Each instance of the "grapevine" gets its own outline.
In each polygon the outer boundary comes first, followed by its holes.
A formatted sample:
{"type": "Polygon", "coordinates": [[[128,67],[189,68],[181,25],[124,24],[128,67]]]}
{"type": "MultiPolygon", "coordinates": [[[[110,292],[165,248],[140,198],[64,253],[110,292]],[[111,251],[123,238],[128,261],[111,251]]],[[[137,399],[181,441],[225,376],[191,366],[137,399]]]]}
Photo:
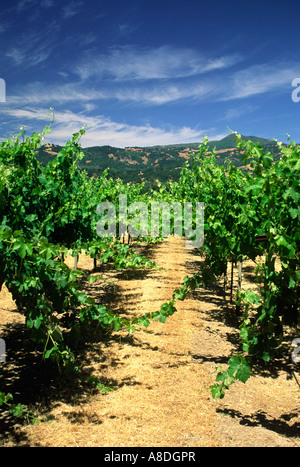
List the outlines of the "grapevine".
{"type": "Polygon", "coordinates": [[[97,219],[96,206],[103,200],[110,200],[115,202],[120,193],[127,193],[129,199],[136,199],[139,195],[141,187],[121,182],[116,183],[107,177],[106,171],[97,179],[87,178],[86,174],[78,169],[78,162],[83,156],[78,139],[84,134],[84,130],[76,133],[55,158],[44,167],[37,161],[36,152],[50,128],[46,127],[44,132],[27,137],[24,131],[12,139],[0,144],[0,171],[1,175],[0,190],[0,287],[5,283],[20,311],[24,312],[26,326],[31,329],[33,339],[43,348],[43,358],[55,361],[60,369],[74,365],[75,358],[71,349],[65,342],[65,335],[77,335],[81,326],[96,322],[105,329],[119,330],[122,326],[132,331],[135,325],[149,325],[149,318],[165,317],[165,311],[157,315],[141,317],[136,320],[129,320],[116,315],[80,290],[79,280],[83,273],[76,269],[72,270],[61,260],[67,255],[78,256],[83,250],[100,264],[109,262],[118,269],[149,267],[158,267],[147,259],[135,253],[128,245],[124,245],[115,239],[98,237],[96,230],[97,219]]]}
{"type": "Polygon", "coordinates": [[[299,253],[300,231],[299,227],[300,213],[299,203],[300,193],[300,149],[293,141],[286,145],[278,143],[282,156],[276,163],[272,155],[257,143],[250,141],[243,141],[241,135],[236,135],[236,144],[245,165],[250,161],[251,172],[243,171],[233,166],[229,160],[223,167],[216,164],[215,151],[209,152],[207,139],[199,146],[199,154],[193,155],[183,168],[179,182],[172,184],[172,195],[180,199],[205,201],[205,241],[201,251],[204,256],[204,262],[201,270],[197,276],[204,286],[216,278],[226,274],[228,262],[240,262],[248,258],[257,262],[256,281],[261,285],[259,294],[252,291],[238,290],[236,298],[237,309],[242,310],[242,321],[240,327],[241,344],[244,354],[233,355],[229,360],[227,370],[219,370],[215,384],[211,388],[213,397],[224,397],[226,391],[235,380],[246,382],[250,376],[255,361],[260,360],[269,362],[283,339],[285,326],[299,327],[299,306],[300,286],[299,253]],[[275,266],[276,259],[281,264],[280,271],[275,266]]]}
{"type": "MultiPolygon", "coordinates": [[[[0,143],[0,288],[5,283],[42,353],[44,361],[55,360],[60,372],[77,366],[70,337],[77,338],[83,326],[96,323],[105,330],[118,330],[123,328],[132,333],[136,326],[149,326],[151,320],[163,322],[176,312],[176,301],[185,299],[191,291],[221,277],[226,278],[228,263],[240,263],[248,258],[257,263],[256,280],[260,287],[259,292],[238,290],[235,299],[240,315],[240,330],[241,352],[229,357],[227,370],[220,368],[211,390],[213,397],[223,398],[233,381],[247,382],[257,359],[269,363],[283,339],[286,326],[299,329],[300,274],[299,270],[300,214],[300,148],[290,140],[288,145],[278,144],[281,154],[281,159],[275,162],[272,155],[257,143],[242,140],[241,135],[236,135],[236,144],[245,166],[250,163],[251,171],[241,170],[228,161],[222,167],[217,164],[215,150],[209,149],[207,137],[199,147],[199,153],[194,155],[183,165],[178,182],[170,182],[154,191],[143,192],[143,184],[126,183],[109,178],[107,169],[99,178],[90,177],[78,168],[78,163],[83,157],[80,144],[83,129],[74,134],[53,160],[44,167],[37,161],[37,150],[51,127],[46,127],[42,133],[29,136],[22,130],[16,137],[0,143]],[[205,206],[204,227],[204,243],[199,250],[204,259],[200,270],[191,277],[185,277],[182,286],[173,291],[172,299],[161,306],[160,310],[130,319],[119,316],[81,290],[82,271],[68,267],[63,260],[68,254],[76,258],[83,252],[94,258],[95,265],[109,263],[117,269],[159,267],[115,238],[100,238],[97,234],[97,207],[102,201],[111,202],[118,206],[119,195],[127,195],[128,204],[137,201],[150,206],[150,202],[203,202],[205,206]],[[280,263],[279,269],[274,266],[276,261],[280,263]]],[[[0,405],[9,407],[12,414],[22,414],[21,406],[12,404],[13,396],[0,391],[0,405]]],[[[152,239],[147,237],[141,240],[160,241],[161,236],[152,239]]],[[[175,227],[175,219],[171,214],[171,229],[175,227]]],[[[116,222],[117,229],[120,221],[118,208],[116,222]]],[[[98,280],[88,275],[87,280],[98,280]]]]}

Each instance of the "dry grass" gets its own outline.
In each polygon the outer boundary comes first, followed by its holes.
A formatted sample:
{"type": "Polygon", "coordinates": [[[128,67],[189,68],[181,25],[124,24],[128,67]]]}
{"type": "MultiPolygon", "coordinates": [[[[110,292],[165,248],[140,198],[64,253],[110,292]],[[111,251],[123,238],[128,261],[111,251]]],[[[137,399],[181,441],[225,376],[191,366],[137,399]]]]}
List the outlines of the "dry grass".
{"type": "MultiPolygon", "coordinates": [[[[0,385],[5,383],[20,400],[28,404],[43,420],[37,425],[19,426],[5,414],[0,421],[3,446],[39,446],[174,447],[219,446],[299,446],[300,409],[300,391],[289,364],[280,356],[267,369],[257,368],[254,376],[244,385],[236,383],[222,401],[212,399],[208,387],[215,382],[216,366],[225,363],[230,355],[238,347],[238,317],[217,289],[197,290],[186,300],[177,304],[178,311],[164,323],[152,322],[148,328],[138,329],[130,336],[123,331],[100,337],[96,332],[84,347],[77,348],[80,359],[79,377],[94,376],[115,389],[105,394],[82,383],[82,379],[72,377],[60,382],[52,369],[44,369],[24,327],[23,318],[16,310],[9,293],[4,288],[0,295],[0,334],[4,334],[7,341],[8,358],[0,378],[0,385]]],[[[102,270],[104,282],[92,284],[88,291],[107,303],[115,311],[129,315],[138,315],[159,309],[161,304],[171,299],[173,290],[180,285],[184,276],[193,272],[201,258],[194,256],[181,239],[171,237],[162,244],[146,248],[145,252],[166,270],[113,272],[108,269],[102,270]]],[[[82,256],[78,264],[79,268],[92,270],[92,259],[82,256]]],[[[244,282],[252,281],[246,265],[244,282]]],[[[294,374],[300,380],[298,366],[294,374]]]]}

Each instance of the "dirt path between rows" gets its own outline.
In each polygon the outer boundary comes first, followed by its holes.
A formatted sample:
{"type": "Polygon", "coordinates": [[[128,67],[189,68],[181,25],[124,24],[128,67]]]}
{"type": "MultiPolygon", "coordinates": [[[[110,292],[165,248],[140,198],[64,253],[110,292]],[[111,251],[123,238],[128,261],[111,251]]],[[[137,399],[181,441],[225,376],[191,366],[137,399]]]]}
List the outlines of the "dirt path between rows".
{"type": "MultiPolygon", "coordinates": [[[[39,395],[33,405],[44,420],[37,425],[11,427],[9,423],[2,421],[2,446],[40,446],[171,447],[266,446],[300,446],[300,391],[297,383],[300,379],[299,368],[279,358],[271,366],[255,374],[245,385],[236,383],[222,401],[212,399],[209,386],[215,382],[216,366],[225,363],[238,344],[237,317],[217,289],[206,290],[198,289],[183,302],[177,302],[177,313],[167,319],[166,323],[152,322],[148,328],[137,329],[131,336],[121,330],[101,341],[90,342],[83,354],[82,369],[115,389],[107,394],[94,390],[80,392],[81,388],[75,388],[70,395],[70,385],[56,389],[53,380],[39,393],[48,392],[52,396],[39,395]]],[[[182,239],[170,237],[162,243],[147,249],[147,253],[163,270],[116,272],[104,271],[106,298],[114,311],[134,316],[158,310],[163,303],[171,299],[173,290],[182,284],[183,276],[194,273],[201,258],[194,255],[192,250],[186,248],[182,239]]],[[[8,332],[7,320],[13,322],[21,332],[22,318],[16,311],[8,293],[4,290],[0,296],[0,331],[8,332]]],[[[16,378],[24,377],[24,365],[17,371],[13,364],[7,361],[7,382],[14,373],[16,378]]],[[[91,258],[80,257],[78,268],[91,269],[91,258]]],[[[90,293],[99,294],[100,289],[97,283],[90,288],[90,293]]],[[[29,385],[33,383],[31,372],[27,377],[29,385]]],[[[22,390],[17,386],[21,400],[22,390]]]]}

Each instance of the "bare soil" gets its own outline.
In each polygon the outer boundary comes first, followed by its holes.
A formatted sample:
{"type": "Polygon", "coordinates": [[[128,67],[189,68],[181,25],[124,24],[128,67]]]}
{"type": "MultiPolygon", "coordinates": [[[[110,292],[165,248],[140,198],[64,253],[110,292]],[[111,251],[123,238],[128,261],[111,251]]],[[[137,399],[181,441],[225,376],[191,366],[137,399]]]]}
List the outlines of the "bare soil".
{"type": "MultiPolygon", "coordinates": [[[[40,421],[37,425],[20,423],[5,411],[0,414],[0,446],[58,447],[123,447],[300,447],[300,364],[291,362],[291,338],[284,342],[273,362],[265,367],[257,365],[253,375],[246,384],[235,383],[223,400],[213,400],[208,386],[215,384],[216,367],[225,366],[230,355],[239,349],[239,317],[228,296],[224,297],[222,288],[218,284],[207,289],[198,288],[184,302],[177,302],[177,312],[164,323],[152,322],[148,328],[138,328],[131,335],[124,331],[103,334],[97,328],[87,332],[84,342],[78,341],[77,353],[79,365],[78,374],[60,378],[54,367],[41,363],[41,351],[35,347],[24,324],[24,317],[18,312],[8,290],[3,286],[0,296],[0,336],[6,340],[7,358],[0,368],[0,389],[14,393],[16,402],[24,403],[40,421]],[[85,382],[91,376],[98,378],[111,391],[104,393],[85,382]]],[[[104,278],[87,287],[88,292],[120,314],[135,316],[160,309],[161,304],[171,299],[173,291],[181,285],[184,277],[196,271],[201,260],[193,251],[186,248],[182,239],[170,237],[161,244],[137,247],[140,251],[165,269],[159,270],[113,271],[106,267],[96,272],[104,278]]],[[[247,261],[243,268],[243,287],[253,287],[253,264],[247,261]]],[[[79,258],[78,269],[93,270],[93,260],[83,255],[79,258]]],[[[67,258],[71,267],[73,259],[67,258]]]]}

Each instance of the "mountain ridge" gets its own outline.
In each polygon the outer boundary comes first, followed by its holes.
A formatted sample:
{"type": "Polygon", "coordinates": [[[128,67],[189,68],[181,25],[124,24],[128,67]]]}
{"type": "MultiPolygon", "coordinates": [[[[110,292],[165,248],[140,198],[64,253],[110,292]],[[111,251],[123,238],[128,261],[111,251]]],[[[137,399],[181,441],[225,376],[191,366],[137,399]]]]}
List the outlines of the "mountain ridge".
{"type": "MultiPolygon", "coordinates": [[[[208,144],[211,148],[215,146],[217,150],[222,149],[227,149],[235,147],[236,134],[230,134],[219,140],[208,141],[208,144]]],[[[261,137],[241,135],[243,140],[250,140],[254,142],[259,142],[263,146],[268,145],[275,142],[273,140],[261,137]]],[[[165,145],[161,145],[149,146],[149,148],[170,147],[192,147],[196,150],[201,143],[202,142],[196,143],[181,143],[165,145]]]]}
{"type": "MultiPolygon", "coordinates": [[[[86,147],[81,149],[85,156],[79,163],[80,168],[86,170],[88,175],[100,175],[105,169],[109,168],[109,175],[115,178],[120,178],[127,182],[136,182],[147,181],[148,185],[155,185],[158,180],[163,183],[169,180],[177,180],[180,174],[181,168],[184,162],[189,159],[191,153],[197,151],[200,144],[200,143],[186,143],[170,145],[144,146],[146,147],[135,146],[120,148],[108,145],[86,147]]],[[[242,160],[235,143],[236,134],[230,134],[220,140],[208,141],[209,150],[216,149],[216,159],[218,164],[223,164],[226,158],[230,159],[235,166],[242,166],[242,160]]],[[[43,165],[47,164],[62,148],[62,145],[48,144],[41,147],[38,153],[38,158],[43,165]]],[[[257,142],[262,146],[273,154],[276,159],[279,155],[279,150],[276,141],[264,138],[253,136],[242,136],[243,139],[257,142]]]]}

